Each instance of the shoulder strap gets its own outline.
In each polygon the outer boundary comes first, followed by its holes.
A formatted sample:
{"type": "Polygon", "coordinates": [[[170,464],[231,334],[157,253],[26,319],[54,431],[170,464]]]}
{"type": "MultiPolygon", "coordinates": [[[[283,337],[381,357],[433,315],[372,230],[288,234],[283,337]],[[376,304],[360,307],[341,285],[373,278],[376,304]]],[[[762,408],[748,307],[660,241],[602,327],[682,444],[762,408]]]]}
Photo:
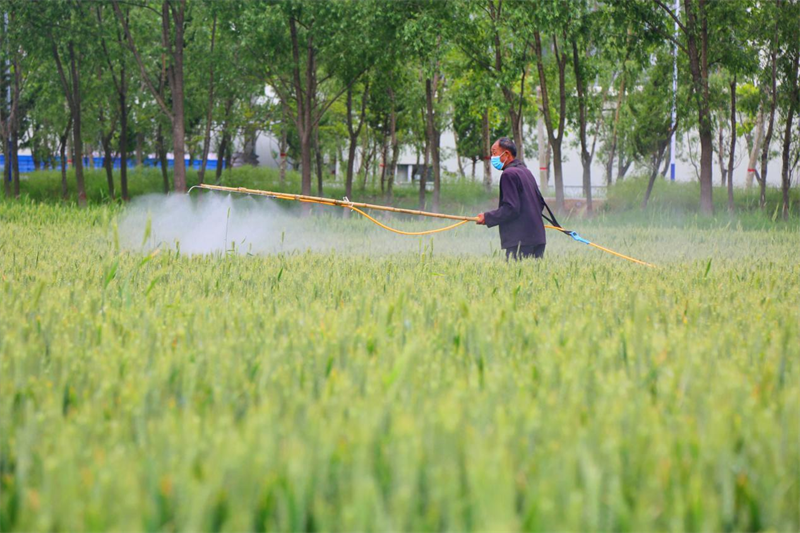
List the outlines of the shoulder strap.
{"type": "Polygon", "coordinates": [[[542,217],[546,220],[551,224],[559,228],[563,228],[557,220],[555,216],[537,186],[537,193],[542,204],[544,208],[548,211],[549,216],[545,215],[543,210],[542,217]]]}

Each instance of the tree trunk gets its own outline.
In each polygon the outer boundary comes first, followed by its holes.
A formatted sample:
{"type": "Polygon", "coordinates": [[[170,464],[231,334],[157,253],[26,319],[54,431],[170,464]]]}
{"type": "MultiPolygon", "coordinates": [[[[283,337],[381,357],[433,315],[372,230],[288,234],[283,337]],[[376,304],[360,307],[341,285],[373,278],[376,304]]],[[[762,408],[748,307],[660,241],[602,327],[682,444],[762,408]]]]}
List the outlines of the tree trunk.
{"type": "Polygon", "coordinates": [[[385,135],[381,140],[381,159],[380,170],[380,183],[381,195],[385,195],[385,184],[386,170],[388,159],[388,144],[385,135]]]}
{"type": "Polygon", "coordinates": [[[440,138],[440,134],[436,125],[436,116],[434,106],[434,98],[439,80],[439,73],[434,73],[433,78],[428,77],[425,81],[426,103],[426,129],[429,140],[431,159],[431,163],[433,168],[434,186],[432,206],[432,212],[438,212],[440,196],[440,149],[439,144],[440,138]]]}
{"type": "MultiPolygon", "coordinates": [[[[296,97],[296,127],[300,141],[301,161],[301,190],[303,195],[311,195],[311,167],[313,130],[316,126],[313,117],[313,111],[316,94],[316,72],[315,49],[313,42],[313,33],[309,31],[304,44],[306,57],[304,64],[304,70],[305,84],[301,79],[300,43],[297,27],[297,21],[292,14],[289,23],[293,62],[293,84],[296,97]]],[[[309,204],[303,204],[303,214],[309,213],[309,204]]]]}
{"type": "MultiPolygon", "coordinates": [[[[86,196],[84,183],[83,162],[83,143],[81,133],[81,101],[79,72],[73,41],[68,41],[68,48],[70,75],[70,80],[67,79],[55,40],[50,36],[51,49],[70,112],[72,120],[72,133],[73,163],[75,170],[78,193],[78,202],[81,207],[86,206],[86,196]]],[[[19,69],[15,69],[18,77],[19,69]]]]}
{"type": "Polygon", "coordinates": [[[164,0],[162,11],[162,17],[165,21],[167,35],[169,31],[169,15],[170,10],[174,21],[174,44],[170,43],[172,54],[172,64],[168,71],[168,79],[171,93],[172,113],[173,152],[174,156],[173,179],[174,190],[179,193],[183,193],[187,191],[185,156],[185,123],[184,100],[184,36],[185,26],[184,21],[186,5],[186,0],[178,0],[177,7],[168,1],[164,0]]]}
{"type": "Polygon", "coordinates": [[[61,182],[61,192],[62,200],[66,201],[68,197],[67,170],[67,163],[66,146],[69,135],[69,131],[71,127],[71,118],[65,132],[60,138],[59,152],[60,156],[61,182]]]}
{"type": "Polygon", "coordinates": [[[156,140],[156,146],[160,163],[163,183],[163,190],[165,194],[168,194],[170,189],[168,175],[168,166],[167,157],[162,128],[162,124],[159,124],[157,129],[156,140]]]}
{"type": "MultiPolygon", "coordinates": [[[[399,148],[396,129],[397,125],[397,115],[395,107],[396,103],[395,95],[393,90],[390,86],[388,90],[391,106],[389,125],[391,155],[391,159],[388,170],[388,178],[386,198],[387,202],[391,203],[393,199],[393,188],[399,154],[399,148]]],[[[459,159],[459,168],[460,166],[460,157],[459,159]]]]}
{"type": "Polygon", "coordinates": [[[399,155],[399,145],[395,137],[392,143],[392,152],[390,165],[388,170],[389,174],[387,189],[387,200],[390,204],[393,200],[394,183],[399,155]]]}
{"type": "Polygon", "coordinates": [[[217,165],[215,173],[216,182],[220,183],[223,170],[225,166],[225,160],[226,152],[228,148],[229,141],[227,133],[223,133],[222,137],[218,146],[217,153],[217,165]]]}
{"type": "Polygon", "coordinates": [[[107,138],[104,134],[102,141],[102,145],[104,153],[103,164],[106,173],[109,196],[111,200],[115,200],[115,189],[113,177],[113,151],[111,145],[111,134],[107,138]]]}
{"type": "Polygon", "coordinates": [[[11,171],[11,156],[9,148],[9,142],[7,142],[4,135],[3,141],[4,167],[2,177],[4,188],[5,198],[11,198],[11,181],[9,178],[11,171]]]}
{"type": "Polygon", "coordinates": [[[713,214],[713,185],[712,181],[713,143],[713,128],[711,123],[710,102],[708,78],[708,35],[706,5],[706,0],[698,0],[696,11],[690,0],[685,0],[687,49],[698,114],[698,126],[701,149],[700,158],[700,206],[701,212],[707,215],[713,214]]]}
{"type": "Polygon", "coordinates": [[[770,108],[768,124],[761,155],[761,176],[759,180],[760,190],[760,206],[762,210],[766,207],[766,189],[769,155],[769,151],[774,128],[775,112],[777,105],[777,44],[779,33],[779,20],[776,19],[771,48],[770,55],[771,75],[770,108]]]}
{"type": "Polygon", "coordinates": [[[137,132],[136,137],[136,155],[135,153],[136,161],[136,168],[141,167],[144,163],[144,134],[140,132],[137,132]]]}
{"type": "Polygon", "coordinates": [[[757,164],[758,155],[759,153],[763,135],[764,117],[763,111],[760,107],[756,119],[756,130],[752,145],[750,148],[748,166],[746,172],[746,186],[748,189],[752,187],[756,171],[755,165],[757,164]]]}
{"type": "Polygon", "coordinates": [[[370,146],[369,130],[365,131],[364,140],[362,148],[362,161],[360,167],[359,174],[363,169],[363,174],[360,188],[363,192],[366,188],[366,184],[369,173],[370,165],[373,154],[374,148],[370,146]]]}
{"type": "MultiPolygon", "coordinates": [[[[362,128],[368,87],[367,87],[362,98],[361,118],[356,129],[353,125],[352,109],[353,105],[352,98],[352,88],[348,89],[346,99],[347,113],[346,117],[349,141],[345,188],[345,196],[349,199],[352,195],[353,180],[358,139],[362,128]]],[[[344,210],[345,216],[349,215],[350,210],[344,210]]],[[[362,157],[366,157],[366,153],[362,152],[362,157]]]]}
{"type": "MultiPolygon", "coordinates": [[[[311,195],[311,175],[312,153],[312,145],[310,137],[310,130],[307,130],[304,134],[300,136],[301,152],[301,195],[311,195]]],[[[305,207],[304,211],[307,212],[309,208],[305,207]]]]}
{"type": "MultiPolygon", "coordinates": [[[[508,117],[513,139],[517,149],[517,154],[515,158],[524,164],[524,149],[523,128],[522,103],[523,95],[520,94],[519,113],[517,107],[517,97],[512,90],[504,85],[502,91],[508,106],[508,117]]],[[[522,80],[522,87],[524,91],[525,73],[523,73],[522,80]]]]}
{"type": "Polygon", "coordinates": [[[12,141],[11,148],[12,160],[13,192],[15,198],[19,198],[21,193],[20,186],[19,155],[19,146],[18,131],[19,127],[17,118],[13,120],[17,124],[14,124],[12,134],[12,141]]]}
{"type": "Polygon", "coordinates": [[[73,107],[72,111],[73,119],[73,137],[74,163],[78,194],[78,204],[82,207],[86,206],[87,200],[85,186],[83,167],[83,157],[82,148],[83,146],[81,125],[81,96],[79,78],[79,70],[77,64],[77,59],[74,50],[74,44],[71,40],[68,45],[70,60],[70,67],[72,82],[72,93],[73,107]]]}
{"type": "Polygon", "coordinates": [[[669,145],[669,138],[665,141],[660,143],[651,157],[651,171],[648,184],[642,204],[642,209],[646,209],[656,179],[659,173],[659,167],[664,156],[665,151],[669,145]]]}
{"type": "Polygon", "coordinates": [[[554,183],[556,195],[556,209],[563,212],[564,208],[564,192],[561,142],[559,141],[552,146],[554,163],[553,165],[554,175],[554,183]]]}
{"type": "MultiPolygon", "coordinates": [[[[217,154],[216,182],[220,184],[223,168],[230,166],[230,161],[228,160],[226,165],[226,153],[230,150],[231,136],[229,131],[230,125],[230,117],[233,105],[233,98],[228,98],[225,103],[225,115],[223,123],[223,131],[217,154]]],[[[281,176],[281,184],[283,184],[283,173],[281,176]]],[[[281,149],[285,152],[285,147],[281,149]]]]}
{"type": "Polygon", "coordinates": [[[564,129],[566,117],[566,55],[559,51],[557,35],[553,34],[553,53],[555,57],[558,74],[559,96],[558,126],[555,126],[550,110],[549,97],[546,74],[543,61],[543,53],[540,34],[539,30],[534,30],[534,41],[533,45],[537,60],[537,68],[539,76],[539,84],[541,91],[541,103],[549,142],[553,150],[556,197],[556,211],[564,212],[564,190],[562,168],[562,146],[564,129]]]}
{"type": "Polygon", "coordinates": [[[624,157],[620,156],[618,160],[618,167],[617,182],[622,181],[630,167],[632,163],[632,159],[625,159],[624,157]]]}
{"type": "Polygon", "coordinates": [[[457,131],[453,129],[454,142],[455,148],[455,152],[457,163],[458,172],[460,177],[465,177],[465,174],[460,152],[459,151],[459,141],[457,131]]]}
{"type": "Polygon", "coordinates": [[[314,128],[314,149],[316,161],[317,185],[317,193],[319,197],[323,197],[323,160],[319,142],[319,128],[314,128]]]}
{"type": "MultiPolygon", "coordinates": [[[[537,116],[537,123],[539,162],[540,183],[544,191],[547,191],[549,184],[550,153],[550,147],[547,138],[541,108],[539,108],[537,116]]],[[[541,101],[541,88],[537,86],[537,101],[541,101]]]]}
{"type": "Polygon", "coordinates": [[[130,199],[129,195],[127,178],[128,154],[128,118],[127,95],[127,82],[124,64],[121,67],[119,100],[120,108],[120,136],[119,140],[120,166],[120,182],[122,199],[126,202],[130,199]]]}
{"type": "MultiPolygon", "coordinates": [[[[712,196],[713,192],[712,181],[712,166],[713,150],[712,133],[710,127],[701,127],[700,141],[701,145],[700,164],[701,164],[700,183],[701,194],[700,203],[701,212],[707,215],[713,214],[713,203],[712,196]]],[[[707,115],[701,120],[708,120],[707,115]]]]}
{"type": "Polygon", "coordinates": [[[183,96],[182,80],[175,85],[180,85],[180,94],[173,97],[173,111],[175,115],[175,119],[172,125],[174,164],[173,169],[173,181],[175,193],[185,193],[187,189],[186,182],[186,169],[184,143],[185,136],[184,121],[183,96]]]}
{"type": "Polygon", "coordinates": [[[229,138],[225,153],[224,167],[229,173],[232,167],[232,159],[234,146],[232,138],[229,138]]]}
{"type": "Polygon", "coordinates": [[[425,210],[426,206],[426,188],[430,162],[430,153],[431,149],[428,137],[426,134],[426,139],[424,151],[423,164],[423,168],[420,174],[419,195],[419,210],[425,210]]]}
{"type": "MultiPolygon", "coordinates": [[[[646,209],[658,172],[658,168],[655,164],[651,164],[651,172],[648,180],[648,184],[646,190],[641,206],[642,210],[646,209]]],[[[655,159],[654,155],[651,159],[655,159]]]]}
{"type": "Polygon", "coordinates": [[[204,176],[206,169],[210,147],[211,129],[214,100],[214,66],[215,62],[213,58],[217,21],[216,11],[213,18],[211,41],[209,54],[211,58],[209,69],[209,94],[202,153],[201,167],[198,173],[198,184],[204,183],[204,176]]]}
{"type": "Polygon", "coordinates": [[[723,130],[721,122],[717,129],[718,131],[718,148],[717,152],[718,160],[718,164],[720,168],[721,177],[721,186],[725,187],[728,172],[725,166],[724,161],[724,156],[723,147],[724,141],[723,134],[723,130]]]}
{"type": "Polygon", "coordinates": [[[661,177],[666,179],[667,173],[670,169],[671,149],[671,142],[666,149],[666,154],[664,158],[663,165],[662,169],[660,173],[661,177]]]}
{"type": "Polygon", "coordinates": [[[489,112],[488,108],[483,111],[482,126],[482,141],[483,148],[482,153],[482,157],[484,169],[484,188],[487,193],[491,193],[492,185],[492,179],[490,158],[491,150],[490,128],[489,119],[489,112]]]}
{"type": "Polygon", "coordinates": [[[282,128],[279,144],[279,155],[280,159],[279,168],[279,182],[281,186],[285,186],[285,179],[287,168],[288,133],[287,128],[284,124],[282,128]]]}
{"type": "Polygon", "coordinates": [[[113,118],[108,126],[106,123],[105,113],[102,106],[99,113],[100,137],[101,148],[103,152],[102,166],[106,173],[109,198],[115,200],[115,189],[113,177],[113,151],[111,143],[116,125],[116,118],[113,118]]]}
{"type": "Polygon", "coordinates": [[[581,152],[582,174],[582,181],[584,196],[586,200],[586,210],[587,214],[591,215],[593,210],[592,202],[591,179],[591,171],[592,155],[589,151],[587,146],[586,91],[585,83],[583,78],[576,41],[573,38],[572,45],[573,70],[575,75],[578,99],[579,121],[579,136],[581,152]]]}
{"type": "Polygon", "coordinates": [[[730,83],[730,95],[731,99],[730,116],[730,125],[731,133],[728,163],[727,190],[728,196],[728,209],[729,213],[733,214],[734,210],[733,183],[732,182],[736,142],[737,135],[736,126],[736,76],[734,76],[730,83]]]}
{"type": "Polygon", "coordinates": [[[14,70],[13,79],[9,79],[8,83],[12,84],[13,88],[12,102],[7,121],[8,125],[7,130],[7,135],[11,142],[9,158],[6,163],[10,169],[12,180],[13,194],[15,198],[20,198],[19,153],[19,140],[20,120],[19,116],[20,108],[20,93],[21,71],[18,53],[13,53],[13,62],[14,70]]]}
{"type": "Polygon", "coordinates": [[[336,152],[333,153],[333,160],[331,165],[332,167],[331,174],[333,177],[333,181],[338,184],[338,178],[340,174],[340,163],[342,155],[341,147],[336,146],[336,152]]]}
{"type": "Polygon", "coordinates": [[[586,202],[586,213],[590,216],[593,212],[593,208],[591,184],[591,159],[586,155],[582,155],[582,162],[583,166],[582,171],[582,180],[584,195],[586,202]]]}
{"type": "MultiPolygon", "coordinates": [[[[347,113],[346,117],[347,123],[349,144],[348,147],[348,153],[345,182],[345,196],[349,199],[352,195],[354,170],[358,139],[363,121],[360,122],[357,129],[353,129],[352,108],[352,88],[347,91],[346,106],[347,104],[347,113]]],[[[349,215],[350,210],[344,209],[345,216],[349,215]]],[[[362,111],[364,108],[364,100],[362,100],[362,111]]],[[[362,152],[363,156],[367,155],[362,152]]]]}
{"type": "MultiPolygon", "coordinates": [[[[36,171],[40,170],[41,164],[40,149],[38,139],[38,132],[34,131],[33,136],[30,142],[31,150],[31,155],[33,162],[35,172],[36,171]]],[[[38,131],[39,125],[35,125],[34,129],[38,131]]]]}
{"type": "Polygon", "coordinates": [[[790,161],[793,119],[797,109],[800,104],[800,87],[798,87],[798,68],[800,65],[800,51],[795,48],[793,62],[788,73],[788,93],[789,98],[783,143],[782,158],[781,183],[783,203],[783,207],[782,212],[784,220],[788,220],[790,212],[790,172],[791,168],[790,161]]]}

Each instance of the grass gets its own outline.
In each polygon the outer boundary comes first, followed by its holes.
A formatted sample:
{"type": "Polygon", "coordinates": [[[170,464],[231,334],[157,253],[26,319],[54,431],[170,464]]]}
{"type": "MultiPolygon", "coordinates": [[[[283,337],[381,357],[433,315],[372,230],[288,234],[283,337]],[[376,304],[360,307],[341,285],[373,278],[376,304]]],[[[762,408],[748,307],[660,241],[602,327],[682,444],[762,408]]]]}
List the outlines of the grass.
{"type": "Polygon", "coordinates": [[[611,530],[796,531],[800,526],[800,293],[796,223],[746,227],[723,216],[712,221],[656,215],[654,224],[609,214],[577,223],[585,237],[660,265],[653,270],[626,263],[554,234],[544,261],[507,264],[490,251],[497,234],[471,225],[391,251],[394,241],[364,221],[323,215],[310,223],[319,236],[342,239],[337,252],[299,251],[260,256],[221,254],[191,256],[167,248],[155,254],[121,247],[114,231],[122,206],[102,204],[83,209],[27,199],[0,205],[0,531],[107,530],[611,530]]]}
{"type": "MultiPolygon", "coordinates": [[[[699,182],[672,182],[659,178],[654,184],[653,192],[646,211],[651,214],[651,218],[666,220],[670,218],[692,216],[698,212],[700,192],[699,182]]],[[[756,183],[751,189],[734,188],[734,207],[738,216],[744,215],[747,220],[759,219],[772,224],[781,218],[782,192],[778,187],[767,187],[766,192],[766,208],[762,213],[759,207],[760,193],[756,183]]],[[[639,177],[616,183],[609,191],[606,207],[609,212],[641,212],[641,205],[647,185],[647,177],[639,177]]],[[[715,212],[722,214],[727,212],[727,188],[714,186],[713,191],[713,200],[715,212]]],[[[791,215],[796,219],[800,214],[800,190],[796,187],[790,190],[791,215]]]]}

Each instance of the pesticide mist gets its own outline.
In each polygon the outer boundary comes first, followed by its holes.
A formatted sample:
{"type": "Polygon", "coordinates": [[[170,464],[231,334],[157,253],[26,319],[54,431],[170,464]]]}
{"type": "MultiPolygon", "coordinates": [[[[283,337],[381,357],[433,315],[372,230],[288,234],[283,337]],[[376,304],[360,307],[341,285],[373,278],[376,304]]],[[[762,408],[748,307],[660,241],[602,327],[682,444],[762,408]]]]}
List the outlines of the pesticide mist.
{"type": "MultiPolygon", "coordinates": [[[[479,257],[502,256],[497,230],[468,224],[446,232],[428,236],[403,236],[386,231],[354,213],[347,214],[341,207],[313,205],[312,216],[301,217],[300,204],[263,197],[209,193],[194,195],[150,195],[137,198],[126,207],[118,221],[119,243],[125,249],[147,253],[156,248],[179,249],[182,254],[197,255],[246,254],[261,255],[310,252],[368,256],[383,256],[393,254],[415,254],[479,257]]],[[[660,264],[692,260],[740,260],[750,258],[750,235],[745,230],[710,229],[706,232],[688,232],[680,228],[660,228],[643,225],[608,225],[599,216],[594,219],[575,219],[574,223],[585,237],[618,251],[660,264]],[[666,234],[670,237],[670,247],[662,244],[666,234]]],[[[551,231],[548,236],[546,257],[567,256],[582,261],[604,254],[551,231]]],[[[375,216],[389,226],[410,231],[427,230],[443,226],[440,221],[375,212],[375,216]]],[[[602,259],[613,262],[621,261],[610,256],[602,259]]]]}
{"type": "MultiPolygon", "coordinates": [[[[148,195],[135,199],[126,209],[118,222],[120,244],[127,249],[148,252],[157,247],[177,249],[186,254],[201,255],[229,253],[252,254],[269,254],[293,252],[339,252],[364,255],[410,252],[422,253],[431,251],[453,254],[491,254],[498,246],[496,232],[468,225],[434,237],[414,237],[394,235],[353,214],[347,219],[340,207],[314,206],[314,216],[302,217],[297,205],[268,198],[209,193],[194,195],[148,195]]],[[[405,229],[419,230],[437,227],[437,222],[395,217],[389,222],[405,229]]]]}

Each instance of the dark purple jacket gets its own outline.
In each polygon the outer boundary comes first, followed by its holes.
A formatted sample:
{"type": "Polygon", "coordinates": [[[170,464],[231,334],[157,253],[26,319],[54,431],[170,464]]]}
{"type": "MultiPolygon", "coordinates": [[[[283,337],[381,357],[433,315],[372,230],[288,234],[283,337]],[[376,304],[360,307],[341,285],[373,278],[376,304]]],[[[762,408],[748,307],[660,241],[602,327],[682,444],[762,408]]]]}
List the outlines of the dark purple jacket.
{"type": "Polygon", "coordinates": [[[515,248],[519,246],[534,246],[546,243],[545,231],[542,215],[544,203],[536,181],[529,169],[521,162],[514,160],[505,167],[500,179],[500,196],[498,209],[484,213],[486,226],[490,227],[499,226],[502,249],[515,248]]]}

